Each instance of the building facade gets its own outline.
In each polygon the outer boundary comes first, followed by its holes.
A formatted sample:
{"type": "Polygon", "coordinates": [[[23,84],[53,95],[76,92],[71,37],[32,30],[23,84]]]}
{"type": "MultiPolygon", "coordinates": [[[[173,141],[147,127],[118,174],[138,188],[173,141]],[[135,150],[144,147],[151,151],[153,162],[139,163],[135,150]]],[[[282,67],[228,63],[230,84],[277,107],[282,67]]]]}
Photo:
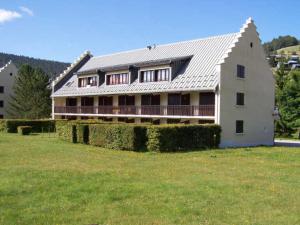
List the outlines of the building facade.
{"type": "Polygon", "coordinates": [[[238,146],[272,145],[274,136],[274,121],[272,116],[274,108],[274,78],[266,60],[264,52],[253,20],[249,18],[239,32],[195,40],[163,45],[146,46],[147,48],[96,57],[87,52],[82,55],[53,82],[52,103],[52,118],[83,119],[100,119],[108,121],[117,121],[142,123],[149,122],[154,124],[175,123],[216,123],[221,125],[222,129],[221,147],[238,146]]]}
{"type": "Polygon", "coordinates": [[[0,119],[7,118],[8,118],[9,103],[12,95],[13,95],[13,86],[15,82],[15,79],[17,75],[18,71],[15,65],[10,61],[4,67],[0,68],[0,119]]]}

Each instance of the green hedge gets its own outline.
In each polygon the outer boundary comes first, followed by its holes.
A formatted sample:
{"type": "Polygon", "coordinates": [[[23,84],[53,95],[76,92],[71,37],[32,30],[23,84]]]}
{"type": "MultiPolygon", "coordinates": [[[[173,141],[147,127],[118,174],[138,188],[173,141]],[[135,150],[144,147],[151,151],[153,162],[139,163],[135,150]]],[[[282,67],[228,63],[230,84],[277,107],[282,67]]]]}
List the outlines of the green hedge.
{"type": "Polygon", "coordinates": [[[6,120],[2,119],[0,119],[0,132],[6,132],[7,128],[6,130],[6,120]]]}
{"type": "Polygon", "coordinates": [[[210,148],[217,148],[220,142],[220,138],[221,130],[220,126],[212,124],[202,125],[147,125],[135,124],[113,123],[108,123],[100,121],[78,121],[56,120],[56,130],[60,138],[69,142],[89,144],[105,148],[114,149],[125,150],[142,151],[146,150],[164,152],[181,151],[210,148]]]}
{"type": "Polygon", "coordinates": [[[89,125],[87,124],[77,124],[76,127],[77,141],[78,143],[87,144],[89,143],[89,125]]]}
{"type": "Polygon", "coordinates": [[[104,148],[124,150],[142,151],[146,150],[146,140],[147,142],[146,131],[147,130],[146,126],[130,124],[93,124],[89,126],[89,143],[92,145],[99,146],[104,148]]]}
{"type": "Polygon", "coordinates": [[[77,140],[76,123],[71,121],[63,120],[57,120],[55,124],[56,124],[56,133],[57,133],[59,138],[65,141],[71,142],[76,144],[77,140]]]}
{"type": "Polygon", "coordinates": [[[17,129],[18,133],[22,135],[29,135],[31,133],[32,129],[32,127],[30,126],[18,126],[17,129]]]}
{"type": "Polygon", "coordinates": [[[160,125],[158,126],[150,126],[147,130],[147,138],[148,136],[147,149],[150,151],[168,152],[175,151],[180,151],[197,149],[204,148],[215,148],[219,146],[220,140],[220,136],[221,130],[220,126],[216,125],[160,125]]]}
{"type": "Polygon", "coordinates": [[[32,132],[38,133],[43,132],[53,132],[55,128],[55,121],[53,120],[35,120],[15,119],[6,119],[4,120],[0,120],[0,131],[3,132],[13,133],[17,133],[17,128],[20,126],[31,126],[32,128],[32,132]]]}

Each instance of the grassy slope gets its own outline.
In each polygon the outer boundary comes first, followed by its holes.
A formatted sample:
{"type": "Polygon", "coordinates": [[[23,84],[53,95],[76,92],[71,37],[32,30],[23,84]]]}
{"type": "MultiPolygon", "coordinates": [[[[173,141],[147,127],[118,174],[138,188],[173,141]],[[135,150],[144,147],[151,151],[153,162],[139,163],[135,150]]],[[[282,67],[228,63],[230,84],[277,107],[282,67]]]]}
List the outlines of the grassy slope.
{"type": "Polygon", "coordinates": [[[281,224],[300,224],[300,150],[295,148],[252,148],[229,150],[224,151],[220,150],[185,153],[168,154],[140,153],[106,150],[89,146],[65,143],[56,139],[49,139],[38,136],[21,137],[15,134],[0,134],[0,224],[8,225],[13,224],[93,224],[281,224]]]}
{"type": "Polygon", "coordinates": [[[300,45],[295,45],[297,46],[292,46],[284,48],[277,50],[278,55],[279,54],[283,51],[284,51],[284,54],[290,55],[294,52],[296,52],[299,56],[300,54],[300,45]]]}

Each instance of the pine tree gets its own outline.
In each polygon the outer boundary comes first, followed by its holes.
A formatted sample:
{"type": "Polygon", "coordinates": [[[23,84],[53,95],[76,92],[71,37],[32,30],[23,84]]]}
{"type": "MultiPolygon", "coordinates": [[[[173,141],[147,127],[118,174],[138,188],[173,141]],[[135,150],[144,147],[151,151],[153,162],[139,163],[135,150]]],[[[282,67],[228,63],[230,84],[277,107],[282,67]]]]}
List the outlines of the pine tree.
{"type": "Polygon", "coordinates": [[[47,118],[50,116],[51,108],[51,101],[50,97],[51,91],[48,87],[48,83],[49,79],[47,75],[40,69],[35,69],[28,65],[22,65],[19,70],[13,89],[14,90],[14,94],[10,103],[9,113],[12,117],[17,118],[38,119],[43,118],[47,118]]]}

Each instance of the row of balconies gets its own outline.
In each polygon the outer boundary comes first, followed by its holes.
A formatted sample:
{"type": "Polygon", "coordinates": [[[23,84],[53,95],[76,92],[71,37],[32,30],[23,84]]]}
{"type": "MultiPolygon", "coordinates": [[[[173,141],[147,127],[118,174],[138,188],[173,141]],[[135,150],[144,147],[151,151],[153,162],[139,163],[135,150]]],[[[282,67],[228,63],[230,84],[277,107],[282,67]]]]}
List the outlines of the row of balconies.
{"type": "Polygon", "coordinates": [[[154,116],[152,115],[161,116],[204,116],[213,117],[215,113],[215,105],[200,105],[196,106],[192,105],[170,105],[166,106],[156,105],[144,105],[140,106],[128,105],[121,106],[54,106],[54,113],[59,114],[73,114],[71,115],[78,114],[90,114],[94,115],[98,114],[109,115],[145,115],[154,116]]]}

